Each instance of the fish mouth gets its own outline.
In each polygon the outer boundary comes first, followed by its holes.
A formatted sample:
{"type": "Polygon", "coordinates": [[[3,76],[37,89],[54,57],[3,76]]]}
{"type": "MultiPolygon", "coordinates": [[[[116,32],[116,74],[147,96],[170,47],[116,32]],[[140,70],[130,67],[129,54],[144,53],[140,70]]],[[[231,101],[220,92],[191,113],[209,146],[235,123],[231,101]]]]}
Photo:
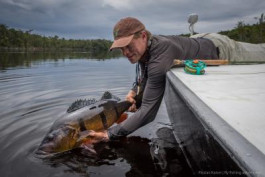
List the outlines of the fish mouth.
{"type": "Polygon", "coordinates": [[[55,147],[51,146],[51,143],[48,143],[40,146],[39,147],[36,152],[36,154],[43,155],[51,154],[55,152],[54,151],[53,148],[55,147]]]}
{"type": "Polygon", "coordinates": [[[49,151],[49,152],[44,150],[40,148],[35,151],[35,156],[42,159],[49,158],[53,157],[61,153],[56,152],[53,152],[49,151]]]}
{"type": "Polygon", "coordinates": [[[49,153],[45,151],[39,149],[35,151],[35,155],[39,158],[45,158],[49,157],[54,153],[49,153]]]}

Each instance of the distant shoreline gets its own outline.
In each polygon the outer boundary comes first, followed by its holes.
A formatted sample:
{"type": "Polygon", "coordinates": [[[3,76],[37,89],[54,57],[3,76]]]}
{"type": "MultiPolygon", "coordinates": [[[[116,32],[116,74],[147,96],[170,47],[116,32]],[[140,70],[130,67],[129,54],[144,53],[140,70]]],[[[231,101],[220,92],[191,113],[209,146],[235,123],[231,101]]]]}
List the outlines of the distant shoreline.
{"type": "MultiPolygon", "coordinates": [[[[80,49],[74,48],[44,48],[32,47],[28,48],[16,47],[0,47],[0,51],[3,52],[79,52],[92,53],[91,51],[81,48],[80,49]]],[[[106,51],[101,51],[104,52],[106,51]]]]}

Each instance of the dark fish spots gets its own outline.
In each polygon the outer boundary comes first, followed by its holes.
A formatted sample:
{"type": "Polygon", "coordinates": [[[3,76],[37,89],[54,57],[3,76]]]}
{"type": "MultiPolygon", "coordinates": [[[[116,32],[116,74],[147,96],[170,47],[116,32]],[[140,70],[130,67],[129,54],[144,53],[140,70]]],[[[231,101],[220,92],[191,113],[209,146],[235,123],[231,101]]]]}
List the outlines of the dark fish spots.
{"type": "Polygon", "coordinates": [[[104,129],[106,130],[108,128],[106,114],[105,116],[104,112],[101,112],[100,115],[104,129]]]}
{"type": "Polygon", "coordinates": [[[78,119],[78,122],[80,127],[80,131],[84,131],[87,130],[83,119],[79,118],[81,119],[78,119]]]}
{"type": "Polygon", "coordinates": [[[94,106],[89,109],[91,110],[96,108],[96,106],[95,106],[94,106]]]}

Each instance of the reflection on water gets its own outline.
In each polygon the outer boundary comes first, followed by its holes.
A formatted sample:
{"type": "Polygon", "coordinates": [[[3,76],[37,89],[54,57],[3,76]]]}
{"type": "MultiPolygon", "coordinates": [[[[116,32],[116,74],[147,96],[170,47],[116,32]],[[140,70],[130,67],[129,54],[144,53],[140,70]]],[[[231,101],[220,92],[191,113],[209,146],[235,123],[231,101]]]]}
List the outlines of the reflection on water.
{"type": "Polygon", "coordinates": [[[138,137],[131,137],[122,141],[107,143],[103,143],[96,145],[95,149],[98,155],[88,153],[85,149],[76,149],[71,151],[52,158],[44,159],[45,163],[55,168],[61,165],[67,169],[67,172],[74,173],[78,173],[84,176],[91,176],[95,175],[104,176],[123,176],[127,175],[134,176],[142,176],[155,173],[153,171],[154,169],[151,157],[149,151],[149,139],[142,139],[138,137]],[[97,170],[98,167],[102,170],[97,170]]]}
{"type": "Polygon", "coordinates": [[[126,138],[120,141],[98,144],[95,148],[97,154],[92,154],[83,149],[77,149],[49,158],[44,159],[44,162],[54,168],[61,166],[67,167],[67,173],[78,173],[84,176],[96,175],[105,176],[132,176],[136,177],[141,176],[184,176],[186,177],[190,175],[187,171],[188,169],[183,162],[184,160],[178,147],[171,129],[167,128],[160,128],[157,132],[159,138],[151,139],[152,140],[135,136],[126,138]],[[159,148],[158,152],[154,155],[154,147],[159,148]],[[95,171],[95,167],[101,167],[102,171],[95,171]]]}
{"type": "Polygon", "coordinates": [[[81,59],[67,57],[53,56],[51,55],[34,58],[29,54],[23,54],[25,60],[18,57],[14,54],[6,54],[8,59],[12,59],[14,63],[3,66],[1,61],[0,84],[0,171],[1,177],[15,177],[20,176],[35,177],[62,176],[66,177],[85,176],[173,176],[189,176],[190,172],[187,168],[175,143],[171,138],[170,131],[165,129],[157,130],[157,138],[143,138],[143,133],[151,129],[143,128],[139,135],[126,138],[122,141],[116,142],[98,144],[96,147],[97,155],[93,155],[81,149],[74,150],[49,159],[41,159],[36,157],[34,153],[45,135],[48,131],[55,120],[60,117],[75,100],[92,98],[99,99],[104,92],[108,90],[113,94],[123,99],[131,87],[135,77],[135,66],[130,64],[125,58],[120,58],[104,60],[80,58],[81,59]],[[24,67],[26,62],[30,67],[24,67]],[[157,148],[155,153],[153,148],[157,148]]]}
{"type": "Polygon", "coordinates": [[[10,52],[0,52],[0,70],[4,70],[10,67],[30,67],[32,63],[42,62],[53,61],[68,59],[96,59],[101,60],[113,58],[121,56],[119,55],[121,54],[117,52],[115,53],[111,52],[103,53],[102,52],[98,53],[80,52],[71,52],[71,53],[61,51],[63,52],[29,52],[31,53],[23,52],[18,52],[14,53],[10,52]]]}
{"type": "MultiPolygon", "coordinates": [[[[156,133],[158,138],[152,140],[150,151],[155,167],[163,172],[174,176],[180,176],[183,172],[185,167],[186,168],[187,168],[183,163],[184,159],[182,156],[180,148],[179,148],[175,138],[171,129],[170,129],[166,127],[158,129],[156,133]]],[[[187,176],[187,173],[182,175],[187,176]]]]}

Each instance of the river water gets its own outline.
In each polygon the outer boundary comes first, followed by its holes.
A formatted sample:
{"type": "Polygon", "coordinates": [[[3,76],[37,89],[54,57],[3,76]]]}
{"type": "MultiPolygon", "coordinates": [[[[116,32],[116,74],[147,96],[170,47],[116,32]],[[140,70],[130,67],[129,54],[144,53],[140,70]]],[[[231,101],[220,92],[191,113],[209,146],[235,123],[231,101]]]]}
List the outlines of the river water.
{"type": "Polygon", "coordinates": [[[85,53],[75,53],[70,54],[62,53],[0,53],[0,177],[15,177],[19,176],[28,177],[41,177],[56,176],[56,177],[101,176],[191,176],[191,172],[187,165],[179,148],[173,136],[170,123],[167,114],[164,102],[163,101],[155,121],[141,128],[126,138],[118,142],[100,143],[95,146],[96,155],[92,155],[83,149],[77,149],[46,159],[42,159],[36,156],[35,152],[46,133],[47,133],[55,120],[65,113],[70,104],[78,99],[87,99],[92,98],[99,99],[105,91],[109,91],[113,94],[123,99],[131,87],[135,77],[135,65],[130,64],[125,58],[112,58],[102,59],[102,56],[93,57],[85,53]]]}

